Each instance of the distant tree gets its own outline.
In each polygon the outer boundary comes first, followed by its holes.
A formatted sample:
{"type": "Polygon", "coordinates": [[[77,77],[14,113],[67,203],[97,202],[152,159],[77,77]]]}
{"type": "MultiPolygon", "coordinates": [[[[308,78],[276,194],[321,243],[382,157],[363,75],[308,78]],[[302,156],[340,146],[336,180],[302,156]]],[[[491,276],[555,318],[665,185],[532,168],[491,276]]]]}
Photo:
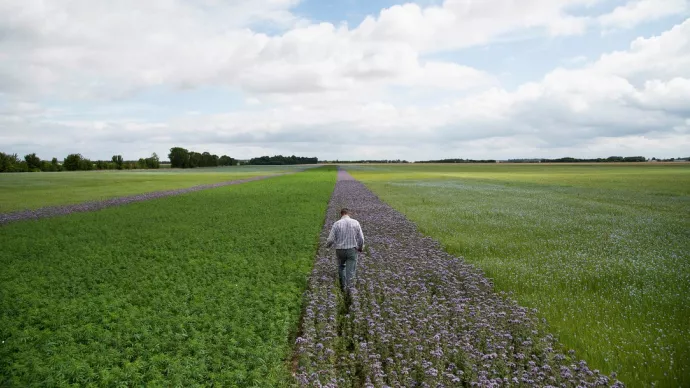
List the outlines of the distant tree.
{"type": "Polygon", "coordinates": [[[25,160],[20,160],[17,154],[7,154],[0,152],[0,172],[24,172],[28,171],[28,165],[25,160]]]}
{"type": "Polygon", "coordinates": [[[223,166],[228,166],[235,165],[236,161],[232,158],[226,155],[224,155],[219,158],[218,165],[223,166]]]}
{"type": "Polygon", "coordinates": [[[144,158],[140,158],[136,163],[136,168],[139,169],[145,169],[147,168],[147,164],[145,159],[144,158]]]}
{"type": "Polygon", "coordinates": [[[83,157],[79,164],[79,170],[84,171],[89,171],[94,169],[94,164],[91,160],[83,157]]]}
{"type": "Polygon", "coordinates": [[[155,152],[154,152],[151,157],[145,159],[146,168],[151,169],[156,169],[160,168],[160,162],[159,158],[155,152]]]}
{"type": "Polygon", "coordinates": [[[36,172],[41,171],[42,164],[41,163],[41,159],[34,153],[26,155],[25,156],[24,158],[27,164],[28,170],[32,172],[36,172]]]}
{"type": "Polygon", "coordinates": [[[189,153],[189,166],[187,167],[193,168],[202,167],[202,163],[203,157],[200,153],[193,151],[189,153]]]}
{"type": "Polygon", "coordinates": [[[69,154],[65,159],[63,163],[64,169],[68,171],[79,171],[77,170],[85,171],[94,170],[94,165],[92,161],[84,157],[80,154],[69,154]]]}
{"type": "Polygon", "coordinates": [[[64,159],[63,164],[65,170],[70,171],[76,171],[80,169],[81,161],[82,163],[83,158],[81,154],[70,154],[64,159]]]}
{"type": "Polygon", "coordinates": [[[306,164],[318,164],[318,158],[314,157],[313,158],[307,157],[298,157],[293,155],[288,157],[280,155],[270,157],[268,156],[263,156],[256,158],[251,158],[248,164],[253,165],[283,165],[306,164]]]}
{"type": "Polygon", "coordinates": [[[107,170],[109,167],[109,162],[107,161],[99,160],[95,162],[96,168],[96,169],[101,170],[107,170]]]}
{"type": "Polygon", "coordinates": [[[624,157],[620,156],[611,156],[606,159],[609,162],[622,162],[624,161],[624,157]]]}
{"type": "Polygon", "coordinates": [[[175,147],[170,149],[170,152],[168,156],[171,163],[171,168],[186,168],[190,167],[190,156],[188,150],[180,147],[175,147]]]}
{"type": "Polygon", "coordinates": [[[647,159],[643,156],[634,156],[632,157],[627,157],[623,158],[623,161],[626,162],[645,162],[646,160],[647,159]]]}
{"type": "Polygon", "coordinates": [[[16,153],[14,156],[10,154],[5,154],[4,152],[0,152],[0,172],[9,172],[11,167],[14,165],[14,162],[16,158],[16,153]]]}
{"type": "Polygon", "coordinates": [[[120,155],[114,155],[111,160],[115,165],[118,170],[122,170],[123,168],[124,161],[122,156],[120,155]]]}
{"type": "Polygon", "coordinates": [[[59,163],[57,158],[53,157],[51,161],[52,171],[62,171],[62,167],[59,163]]]}
{"type": "Polygon", "coordinates": [[[14,171],[12,172],[29,172],[28,164],[24,160],[20,160],[14,167],[14,171]]]}

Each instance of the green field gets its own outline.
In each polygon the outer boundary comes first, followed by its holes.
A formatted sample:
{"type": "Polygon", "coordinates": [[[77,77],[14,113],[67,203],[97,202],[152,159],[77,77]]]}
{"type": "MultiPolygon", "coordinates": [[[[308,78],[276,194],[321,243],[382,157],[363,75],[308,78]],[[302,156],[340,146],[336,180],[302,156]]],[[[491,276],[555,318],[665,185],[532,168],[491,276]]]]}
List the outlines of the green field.
{"type": "Polygon", "coordinates": [[[323,168],[292,175],[127,205],[99,211],[0,226],[0,386],[184,386],[207,385],[230,386],[279,386],[289,377],[287,364],[308,275],[311,269],[327,203],[335,183],[334,168],[323,168]]]}
{"type": "Polygon", "coordinates": [[[629,386],[648,386],[654,382],[662,386],[690,386],[690,188],[690,165],[362,165],[345,167],[384,200],[416,222],[423,232],[439,240],[447,250],[482,268],[500,290],[512,291],[521,304],[538,309],[565,346],[576,349],[578,357],[587,360],[591,366],[606,372],[618,371],[620,379],[629,386]]]}
{"type": "Polygon", "coordinates": [[[28,209],[34,209],[45,206],[71,204],[163,190],[176,189],[200,185],[271,174],[294,170],[298,166],[238,166],[234,167],[207,168],[185,170],[177,169],[114,171],[21,173],[0,174],[0,213],[28,209]]]}

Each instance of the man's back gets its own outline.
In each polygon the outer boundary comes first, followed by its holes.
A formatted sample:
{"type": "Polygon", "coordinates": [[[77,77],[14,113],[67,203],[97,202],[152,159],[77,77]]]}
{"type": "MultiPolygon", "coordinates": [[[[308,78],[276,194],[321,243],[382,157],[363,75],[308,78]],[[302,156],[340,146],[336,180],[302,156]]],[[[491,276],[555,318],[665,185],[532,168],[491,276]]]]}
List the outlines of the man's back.
{"type": "Polygon", "coordinates": [[[337,249],[347,249],[354,248],[361,249],[364,242],[363,234],[359,222],[346,215],[334,223],[327,241],[327,247],[333,246],[337,249]]]}

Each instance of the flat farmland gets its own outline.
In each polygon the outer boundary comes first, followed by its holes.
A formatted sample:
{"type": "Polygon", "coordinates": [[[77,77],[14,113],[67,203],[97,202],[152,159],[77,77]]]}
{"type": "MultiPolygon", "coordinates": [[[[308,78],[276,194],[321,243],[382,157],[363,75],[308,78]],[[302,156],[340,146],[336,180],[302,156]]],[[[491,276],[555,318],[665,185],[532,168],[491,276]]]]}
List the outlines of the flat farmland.
{"type": "Polygon", "coordinates": [[[89,201],[103,200],[123,196],[190,187],[258,176],[291,171],[301,167],[291,166],[233,166],[235,167],[205,168],[185,170],[167,168],[159,170],[101,171],[56,172],[0,174],[0,213],[29,209],[34,209],[46,206],[74,204],[89,201]]]}
{"type": "Polygon", "coordinates": [[[35,221],[26,221],[0,226],[0,386],[186,386],[209,385],[232,386],[281,386],[290,379],[286,362],[290,356],[302,300],[327,205],[337,176],[332,168],[322,168],[286,176],[83,213],[35,221]]]}
{"type": "Polygon", "coordinates": [[[576,350],[578,357],[587,360],[590,366],[606,372],[617,371],[619,378],[629,386],[689,386],[690,379],[690,257],[690,164],[581,165],[355,165],[346,167],[353,176],[363,182],[383,200],[415,222],[422,232],[438,240],[449,253],[463,257],[493,279],[497,290],[509,292],[524,306],[537,309],[563,344],[576,350]]]}

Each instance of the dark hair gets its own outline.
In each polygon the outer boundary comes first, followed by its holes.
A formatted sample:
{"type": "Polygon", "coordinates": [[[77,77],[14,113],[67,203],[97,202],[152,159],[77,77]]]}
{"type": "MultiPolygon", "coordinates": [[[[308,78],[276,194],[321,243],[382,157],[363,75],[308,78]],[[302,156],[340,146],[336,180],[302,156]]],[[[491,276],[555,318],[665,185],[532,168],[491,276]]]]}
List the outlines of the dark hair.
{"type": "Polygon", "coordinates": [[[350,210],[347,208],[342,208],[340,213],[341,215],[342,216],[350,213],[350,210]]]}

